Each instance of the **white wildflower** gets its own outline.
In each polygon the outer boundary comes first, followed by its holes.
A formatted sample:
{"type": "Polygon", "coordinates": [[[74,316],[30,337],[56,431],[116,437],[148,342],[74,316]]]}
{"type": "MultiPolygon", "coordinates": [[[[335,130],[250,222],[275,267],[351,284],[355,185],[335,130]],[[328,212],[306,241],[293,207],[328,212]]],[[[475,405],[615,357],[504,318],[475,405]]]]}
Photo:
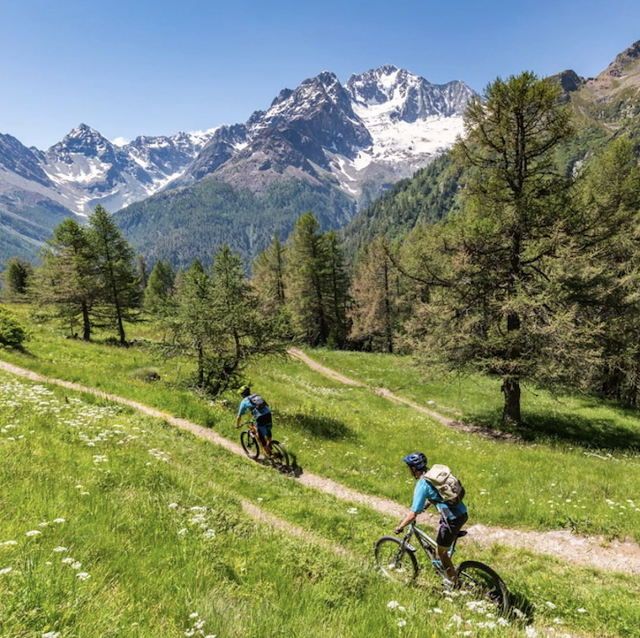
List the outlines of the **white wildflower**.
{"type": "Polygon", "coordinates": [[[258,497],[256,500],[259,502],[262,502],[263,500],[263,498],[262,497],[258,497]]]}
{"type": "Polygon", "coordinates": [[[180,535],[183,535],[187,533],[187,528],[183,528],[177,532],[179,536],[180,535]]]}
{"type": "Polygon", "coordinates": [[[85,581],[89,579],[91,575],[86,572],[80,572],[76,574],[76,577],[83,581],[85,581]]]}
{"type": "Polygon", "coordinates": [[[439,608],[434,608],[433,611],[433,613],[441,614],[444,612],[439,608]]]}
{"type": "Polygon", "coordinates": [[[80,562],[77,561],[71,564],[72,569],[77,570],[81,569],[81,565],[82,566],[80,562]]]}
{"type": "Polygon", "coordinates": [[[358,512],[357,508],[353,507],[355,508],[350,508],[348,511],[349,514],[357,514],[358,512]]]}
{"type": "Polygon", "coordinates": [[[63,552],[67,551],[67,548],[62,546],[58,546],[51,551],[56,552],[63,552]]]}
{"type": "Polygon", "coordinates": [[[549,601],[548,601],[544,604],[550,609],[556,609],[556,605],[553,603],[549,601]]]}
{"type": "Polygon", "coordinates": [[[199,614],[198,612],[194,612],[190,614],[189,617],[190,618],[192,619],[199,618],[199,614]]]}
{"type": "Polygon", "coordinates": [[[167,508],[174,509],[180,506],[176,503],[170,503],[167,508]]]}
{"type": "Polygon", "coordinates": [[[50,524],[46,521],[41,523],[40,522],[39,527],[43,528],[48,526],[50,524]]]}
{"type": "Polygon", "coordinates": [[[581,608],[577,609],[577,612],[580,613],[586,613],[587,611],[587,610],[583,608],[581,608]]]}
{"type": "Polygon", "coordinates": [[[204,536],[207,538],[213,538],[217,535],[216,534],[215,530],[211,529],[207,529],[205,532],[204,536]]]}
{"type": "Polygon", "coordinates": [[[399,603],[397,601],[393,600],[387,603],[387,607],[393,609],[399,607],[399,603]]]}
{"type": "Polygon", "coordinates": [[[404,627],[407,623],[407,621],[403,619],[399,619],[397,625],[399,627],[404,627]]]}
{"type": "Polygon", "coordinates": [[[59,632],[49,631],[51,632],[46,632],[42,634],[42,638],[59,638],[60,634],[59,632]]]}
{"type": "Polygon", "coordinates": [[[67,558],[64,558],[60,561],[64,564],[71,564],[75,562],[75,559],[74,559],[70,557],[65,557],[67,558]]]}
{"type": "Polygon", "coordinates": [[[553,621],[556,624],[562,624],[565,622],[562,619],[558,618],[554,618],[553,621]]]}
{"type": "Polygon", "coordinates": [[[505,626],[505,627],[509,625],[509,622],[504,618],[498,618],[497,623],[497,624],[501,626],[505,626]]]}
{"type": "Polygon", "coordinates": [[[66,523],[66,520],[63,518],[57,518],[52,522],[59,524],[66,523]]]}
{"type": "Polygon", "coordinates": [[[42,533],[38,530],[32,530],[26,533],[27,538],[28,537],[32,537],[40,534],[42,533]]]}
{"type": "Polygon", "coordinates": [[[0,546],[6,546],[17,545],[17,541],[13,540],[10,540],[0,543],[0,546]]]}
{"type": "Polygon", "coordinates": [[[12,571],[13,568],[12,567],[8,567],[0,570],[0,575],[3,575],[12,571]]]}

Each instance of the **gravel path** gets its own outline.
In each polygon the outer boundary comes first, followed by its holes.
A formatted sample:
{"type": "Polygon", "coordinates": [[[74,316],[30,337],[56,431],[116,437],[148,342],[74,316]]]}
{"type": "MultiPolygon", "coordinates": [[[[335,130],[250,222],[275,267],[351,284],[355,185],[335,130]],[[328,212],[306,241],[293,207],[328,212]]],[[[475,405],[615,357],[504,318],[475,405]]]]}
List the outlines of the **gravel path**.
{"type": "MultiPolygon", "coordinates": [[[[473,525],[468,528],[470,538],[482,546],[490,546],[496,543],[551,555],[577,565],[640,576],[640,547],[632,541],[607,541],[601,537],[583,537],[564,530],[541,532],[509,529],[479,525],[473,525]]],[[[241,446],[221,436],[214,431],[184,419],[178,418],[137,402],[93,388],[58,379],[48,378],[29,370],[1,361],[0,370],[37,382],[57,385],[72,390],[89,394],[117,403],[129,406],[147,415],[161,419],[200,438],[206,439],[234,453],[244,456],[241,446]]],[[[395,518],[400,519],[407,511],[406,507],[388,499],[363,494],[329,479],[305,472],[297,480],[303,484],[353,504],[359,504],[395,518]]],[[[430,524],[435,523],[435,517],[423,514],[421,519],[430,524]]],[[[250,503],[242,503],[257,517],[257,508],[250,503]]],[[[268,522],[272,516],[264,512],[259,515],[268,522]]],[[[305,534],[311,539],[310,533],[300,529],[296,534],[305,534]]],[[[280,520],[277,525],[291,525],[280,520]]],[[[363,385],[350,380],[350,385],[363,385]]],[[[335,372],[337,378],[342,376],[335,372]]]]}

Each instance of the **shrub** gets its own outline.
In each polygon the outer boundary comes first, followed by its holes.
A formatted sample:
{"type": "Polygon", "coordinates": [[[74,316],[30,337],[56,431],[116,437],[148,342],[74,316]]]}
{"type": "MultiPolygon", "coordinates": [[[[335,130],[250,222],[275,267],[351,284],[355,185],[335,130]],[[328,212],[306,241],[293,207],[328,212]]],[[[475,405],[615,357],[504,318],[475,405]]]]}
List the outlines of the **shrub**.
{"type": "Polygon", "coordinates": [[[21,348],[24,341],[28,339],[28,334],[26,330],[18,321],[12,313],[5,308],[0,306],[0,346],[17,348],[21,348]]]}
{"type": "Polygon", "coordinates": [[[159,372],[157,368],[149,367],[143,367],[135,370],[130,373],[131,378],[145,382],[152,382],[157,381],[161,379],[159,372]]]}

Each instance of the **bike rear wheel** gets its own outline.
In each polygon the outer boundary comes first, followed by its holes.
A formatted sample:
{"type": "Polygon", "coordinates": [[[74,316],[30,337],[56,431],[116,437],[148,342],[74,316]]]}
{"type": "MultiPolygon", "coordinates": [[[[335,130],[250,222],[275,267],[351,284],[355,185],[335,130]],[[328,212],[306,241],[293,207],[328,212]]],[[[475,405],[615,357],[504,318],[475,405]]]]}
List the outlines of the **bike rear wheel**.
{"type": "Polygon", "coordinates": [[[242,447],[247,456],[255,460],[259,457],[260,451],[259,443],[256,439],[252,434],[250,430],[246,430],[241,433],[240,438],[242,447]]]}
{"type": "Polygon", "coordinates": [[[273,440],[271,442],[271,450],[274,456],[271,460],[274,465],[275,466],[280,469],[286,470],[290,467],[288,454],[286,450],[282,444],[279,441],[273,440]]]}
{"type": "Polygon", "coordinates": [[[417,560],[413,552],[404,547],[402,541],[393,536],[386,536],[379,539],[376,543],[374,552],[377,565],[385,576],[397,582],[408,584],[412,582],[416,577],[418,573],[418,565],[417,560]]]}
{"type": "Polygon", "coordinates": [[[464,561],[457,567],[457,575],[461,582],[461,587],[470,591],[497,608],[500,614],[504,615],[509,611],[510,603],[508,591],[506,586],[498,574],[492,569],[483,563],[475,561],[464,561]]]}

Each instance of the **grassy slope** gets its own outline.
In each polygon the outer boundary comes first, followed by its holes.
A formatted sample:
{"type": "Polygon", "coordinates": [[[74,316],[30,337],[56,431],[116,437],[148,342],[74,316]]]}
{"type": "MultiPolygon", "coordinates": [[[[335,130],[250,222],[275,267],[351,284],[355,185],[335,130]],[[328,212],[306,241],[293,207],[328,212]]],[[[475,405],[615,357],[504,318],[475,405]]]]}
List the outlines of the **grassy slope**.
{"type": "MultiPolygon", "coordinates": [[[[193,628],[195,611],[205,623],[202,635],[243,636],[391,636],[449,635],[454,614],[474,623],[463,627],[475,635],[522,636],[523,626],[481,630],[476,622],[491,620],[465,608],[466,599],[443,600],[433,576],[428,574],[418,586],[408,590],[382,580],[370,567],[372,541],[387,529],[391,521],[363,507],[351,515],[347,504],[302,487],[294,481],[153,420],[116,407],[76,398],[73,393],[47,390],[0,374],[0,452],[6,460],[0,467],[0,570],[13,569],[0,575],[0,631],[7,638],[40,636],[51,630],[66,636],[182,636],[193,628]],[[342,544],[356,554],[354,560],[338,559],[320,547],[252,523],[241,512],[238,496],[254,499],[260,494],[260,506],[329,540],[342,544]],[[408,609],[394,612],[386,606],[389,600],[397,600],[408,609]],[[91,575],[84,582],[75,575],[83,571],[91,575]],[[61,563],[68,556],[82,566],[61,563]],[[42,532],[35,537],[25,536],[30,529],[42,532]],[[193,512],[190,507],[207,507],[207,512],[193,512]],[[399,633],[398,619],[408,620],[399,633]],[[443,614],[425,612],[437,606],[443,614]],[[208,539],[206,529],[216,531],[208,539]]],[[[564,627],[603,636],[638,636],[640,580],[567,567],[552,559],[499,548],[484,554],[472,545],[462,549],[462,556],[484,559],[503,573],[519,601],[530,605],[535,626],[554,626],[554,618],[561,619],[564,627]]]]}
{"type": "MultiPolygon", "coordinates": [[[[409,503],[412,483],[399,460],[409,452],[422,448],[432,460],[450,464],[465,483],[473,522],[514,527],[546,529],[570,528],[581,533],[640,539],[640,503],[632,501],[640,491],[638,457],[619,450],[607,460],[585,455],[592,453],[574,442],[503,443],[453,431],[405,406],[394,404],[364,389],[348,388],[329,380],[296,361],[265,361],[248,372],[257,389],[266,396],[276,413],[276,433],[305,469],[334,479],[358,490],[409,503]]],[[[186,378],[188,369],[171,361],[159,366],[164,381],[148,384],[131,377],[132,371],[153,361],[149,348],[123,349],[62,339],[52,327],[36,328],[29,355],[4,352],[3,358],[44,373],[106,389],[216,428],[223,435],[237,440],[231,415],[238,398],[230,394],[227,406],[224,401],[214,404],[186,390],[177,390],[170,384],[186,378]]],[[[374,355],[323,354],[326,360],[337,368],[341,357],[350,361],[343,371],[370,381],[373,370],[387,378],[392,389],[402,389],[395,383],[417,372],[391,359],[380,360],[374,355]]],[[[583,406],[583,418],[575,421],[594,427],[589,415],[599,409],[583,406]]],[[[633,434],[634,421],[629,414],[615,423],[633,434]]],[[[465,408],[449,400],[454,396],[441,386],[443,402],[465,408]]],[[[476,389],[477,406],[488,396],[479,385],[476,389]]],[[[440,399],[435,386],[425,387],[425,395],[440,399]]],[[[420,388],[411,380],[409,394],[420,388]]],[[[617,417],[612,411],[606,419],[617,417]]]]}

